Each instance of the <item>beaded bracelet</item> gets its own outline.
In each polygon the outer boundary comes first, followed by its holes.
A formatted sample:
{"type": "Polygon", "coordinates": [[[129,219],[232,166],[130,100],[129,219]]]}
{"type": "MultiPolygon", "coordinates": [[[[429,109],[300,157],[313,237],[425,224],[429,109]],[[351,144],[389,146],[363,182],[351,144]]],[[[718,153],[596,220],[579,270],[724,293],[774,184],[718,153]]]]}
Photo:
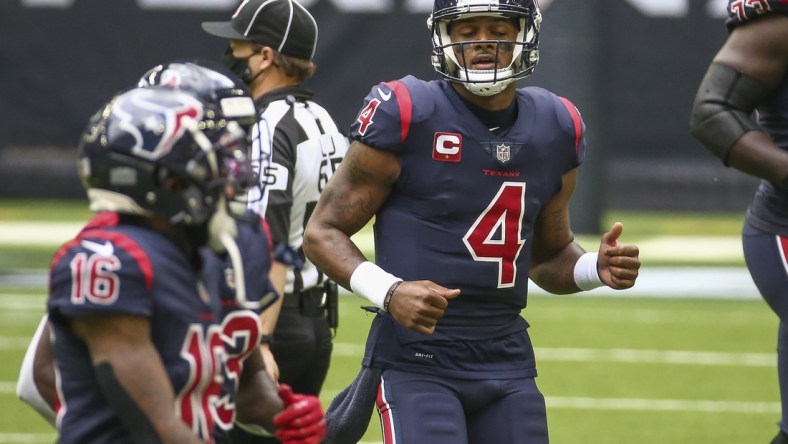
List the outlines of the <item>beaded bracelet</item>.
{"type": "Polygon", "coordinates": [[[383,307],[384,311],[389,311],[389,307],[391,300],[392,297],[395,291],[398,287],[403,281],[397,281],[390,287],[384,299],[383,307]]]}

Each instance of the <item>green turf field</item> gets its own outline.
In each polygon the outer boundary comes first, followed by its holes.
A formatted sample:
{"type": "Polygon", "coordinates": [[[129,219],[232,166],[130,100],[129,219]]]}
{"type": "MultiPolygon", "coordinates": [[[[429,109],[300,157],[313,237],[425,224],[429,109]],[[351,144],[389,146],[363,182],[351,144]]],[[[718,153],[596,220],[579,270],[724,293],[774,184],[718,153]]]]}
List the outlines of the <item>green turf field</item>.
{"type": "MultiPolygon", "coordinates": [[[[775,431],[779,410],[774,352],[777,320],[764,303],[756,299],[726,300],[707,298],[644,298],[631,291],[626,297],[532,296],[523,316],[529,321],[540,373],[537,381],[547,399],[552,444],[684,443],[689,444],[721,443],[728,444],[768,443],[775,431]]],[[[44,243],[27,244],[19,239],[24,236],[0,232],[0,343],[4,359],[0,360],[0,439],[0,443],[53,443],[56,433],[15,396],[15,383],[24,350],[43,312],[45,285],[41,280],[55,246],[44,243]]],[[[678,238],[679,244],[705,238],[715,245],[735,241],[740,229],[741,215],[672,215],[619,213],[606,216],[607,220],[623,220],[627,242],[641,243],[678,238]]],[[[359,366],[366,331],[372,316],[358,308],[364,301],[354,296],[341,297],[340,322],[332,365],[322,398],[324,405],[351,380],[359,366]]],[[[30,221],[78,223],[89,216],[83,203],[25,203],[0,201],[0,231],[29,226],[30,221]]],[[[648,265],[741,265],[740,253],[732,250],[721,261],[719,252],[706,256],[694,256],[691,260],[660,241],[661,249],[641,249],[641,260],[648,265]]],[[[376,414],[362,443],[380,442],[377,418],[376,414]]]]}

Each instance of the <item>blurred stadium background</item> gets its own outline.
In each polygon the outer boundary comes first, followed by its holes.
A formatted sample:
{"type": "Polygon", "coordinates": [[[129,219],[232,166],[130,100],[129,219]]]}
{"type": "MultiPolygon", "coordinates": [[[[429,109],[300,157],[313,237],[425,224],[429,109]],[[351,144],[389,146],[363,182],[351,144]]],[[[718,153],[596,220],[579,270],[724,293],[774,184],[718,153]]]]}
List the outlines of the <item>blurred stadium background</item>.
{"type": "MultiPolygon", "coordinates": [[[[689,112],[696,88],[711,58],[727,34],[723,24],[726,0],[542,0],[541,60],[534,75],[519,84],[542,86],[575,102],[588,125],[588,156],[572,206],[573,224],[587,248],[596,249],[597,234],[614,220],[625,222],[625,241],[639,243],[644,269],[637,287],[624,295],[597,290],[583,297],[549,297],[535,288],[526,315],[532,325],[541,375],[538,380],[548,399],[552,437],[554,443],[766,443],[774,432],[779,413],[774,352],[776,319],[760,299],[743,266],[738,237],[742,216],[757,182],[723,166],[688,135],[689,112]]],[[[89,116],[112,94],[134,83],[142,73],[155,64],[177,58],[219,58],[226,43],[201,32],[201,21],[228,19],[238,0],[5,0],[0,7],[0,157],[0,351],[0,412],[0,443],[53,443],[55,433],[15,398],[14,385],[24,349],[43,311],[47,265],[56,246],[70,236],[88,215],[75,166],[77,138],[89,116]]],[[[320,24],[316,77],[306,83],[342,125],[349,125],[371,85],[411,74],[424,78],[437,78],[429,63],[430,45],[426,22],[432,0],[303,0],[320,24]]],[[[358,367],[369,318],[356,308],[363,302],[352,296],[342,298],[341,325],[323,404],[351,380],[358,367]]],[[[364,443],[380,441],[374,418],[364,443]]],[[[369,247],[368,232],[359,236],[369,247]]]]}
{"type": "MultiPolygon", "coordinates": [[[[603,212],[612,209],[640,209],[720,211],[743,210],[756,182],[724,167],[688,135],[689,109],[708,62],[727,34],[723,22],[726,0],[542,0],[541,61],[534,74],[520,84],[542,86],[575,102],[588,125],[589,154],[573,204],[574,225],[581,232],[597,232],[603,212]]],[[[112,94],[136,82],[149,67],[167,60],[191,57],[217,59],[227,43],[201,31],[201,21],[228,19],[238,0],[7,0],[0,3],[0,33],[6,43],[0,47],[0,187],[0,197],[82,198],[83,194],[73,167],[76,141],[88,117],[112,94]]],[[[424,78],[436,78],[429,61],[431,47],[426,21],[433,0],[303,0],[320,26],[316,76],[306,83],[341,125],[349,126],[370,87],[378,83],[411,74],[424,78]]]]}

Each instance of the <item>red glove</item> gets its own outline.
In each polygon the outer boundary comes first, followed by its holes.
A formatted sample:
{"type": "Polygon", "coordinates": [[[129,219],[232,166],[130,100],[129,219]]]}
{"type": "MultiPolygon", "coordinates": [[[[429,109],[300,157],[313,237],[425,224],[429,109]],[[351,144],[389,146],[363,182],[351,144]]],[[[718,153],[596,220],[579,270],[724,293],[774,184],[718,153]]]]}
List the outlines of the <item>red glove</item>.
{"type": "Polygon", "coordinates": [[[284,410],[274,417],[274,424],[278,427],[274,436],[284,444],[319,444],[326,434],[326,427],[324,415],[319,399],[311,395],[294,394],[290,386],[286,384],[281,384],[277,392],[284,403],[284,410]]]}

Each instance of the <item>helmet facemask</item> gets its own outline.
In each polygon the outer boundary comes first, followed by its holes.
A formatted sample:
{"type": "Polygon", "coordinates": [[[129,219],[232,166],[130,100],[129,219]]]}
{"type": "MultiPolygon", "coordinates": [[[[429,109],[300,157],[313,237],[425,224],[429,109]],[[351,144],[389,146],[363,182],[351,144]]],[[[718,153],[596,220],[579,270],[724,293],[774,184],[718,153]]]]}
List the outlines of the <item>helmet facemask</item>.
{"type": "Polygon", "coordinates": [[[460,6],[453,6],[435,10],[428,20],[428,26],[431,30],[433,47],[432,65],[446,80],[461,83],[473,94],[487,96],[498,94],[510,84],[531,74],[538,61],[538,39],[541,16],[535,2],[529,7],[518,5],[500,5],[496,2],[476,2],[480,4],[460,6]],[[470,40],[453,43],[449,31],[453,21],[480,16],[505,17],[515,20],[518,26],[518,34],[514,40],[470,40]],[[477,70],[468,68],[470,60],[465,60],[464,50],[470,45],[490,45],[494,47],[495,61],[500,60],[501,51],[512,49],[512,59],[508,66],[487,70],[477,70]]]}

